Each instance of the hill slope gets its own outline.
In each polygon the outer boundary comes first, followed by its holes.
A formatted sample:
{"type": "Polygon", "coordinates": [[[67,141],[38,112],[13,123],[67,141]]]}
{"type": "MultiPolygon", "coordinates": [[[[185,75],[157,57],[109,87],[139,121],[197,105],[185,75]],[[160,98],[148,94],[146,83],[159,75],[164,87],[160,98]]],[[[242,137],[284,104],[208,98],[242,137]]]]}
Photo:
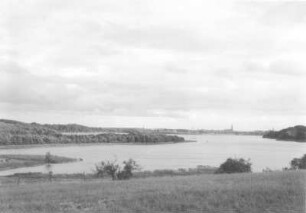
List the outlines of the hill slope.
{"type": "Polygon", "coordinates": [[[306,142],[306,126],[299,125],[297,126],[291,127],[277,131],[270,131],[263,135],[264,138],[268,138],[280,140],[293,141],[302,142],[306,142]]]}
{"type": "Polygon", "coordinates": [[[140,131],[136,129],[129,129],[123,134],[119,134],[115,132],[115,128],[110,131],[110,129],[88,127],[75,124],[61,125],[52,125],[46,124],[44,125],[36,123],[27,123],[10,120],[0,119],[0,145],[13,145],[36,144],[72,143],[142,143],[152,143],[175,142],[180,142],[184,141],[184,138],[176,136],[156,133],[149,131],[140,131]],[[63,134],[67,131],[74,134],[63,134]],[[89,134],[75,134],[79,132],[84,133],[84,132],[89,134]]]}

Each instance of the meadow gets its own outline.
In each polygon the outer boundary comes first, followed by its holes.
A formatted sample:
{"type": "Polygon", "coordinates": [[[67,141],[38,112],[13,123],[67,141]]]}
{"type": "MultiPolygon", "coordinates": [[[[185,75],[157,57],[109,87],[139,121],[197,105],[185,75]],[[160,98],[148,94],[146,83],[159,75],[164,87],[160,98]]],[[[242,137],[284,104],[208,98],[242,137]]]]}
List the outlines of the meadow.
{"type": "Polygon", "coordinates": [[[305,213],[305,182],[306,172],[302,170],[298,171],[291,171],[260,173],[230,174],[213,174],[167,177],[160,177],[140,178],[123,181],[114,181],[102,179],[95,179],[84,181],[75,179],[68,181],[41,182],[15,184],[2,182],[0,186],[0,208],[2,213],[43,212],[49,213],[54,212],[120,212],[124,213],[135,212],[160,212],[164,213],[169,212],[197,212],[218,213],[222,212],[233,213],[257,213],[262,212],[273,213],[305,213]]]}

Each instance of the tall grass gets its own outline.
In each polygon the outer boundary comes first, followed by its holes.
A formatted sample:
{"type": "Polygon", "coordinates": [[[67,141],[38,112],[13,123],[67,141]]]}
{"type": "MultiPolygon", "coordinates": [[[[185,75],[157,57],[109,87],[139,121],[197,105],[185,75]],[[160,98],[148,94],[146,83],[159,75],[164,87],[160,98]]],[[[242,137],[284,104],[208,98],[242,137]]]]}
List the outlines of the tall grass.
{"type": "Polygon", "coordinates": [[[217,213],[221,212],[238,213],[259,213],[263,212],[272,213],[305,213],[305,183],[306,171],[289,171],[287,172],[276,172],[256,174],[212,175],[181,176],[138,179],[123,181],[91,180],[83,183],[79,181],[46,183],[37,183],[18,185],[9,185],[3,184],[0,188],[0,208],[2,213],[15,212],[107,212],[120,212],[124,213],[137,212],[200,212],[217,213]]]}

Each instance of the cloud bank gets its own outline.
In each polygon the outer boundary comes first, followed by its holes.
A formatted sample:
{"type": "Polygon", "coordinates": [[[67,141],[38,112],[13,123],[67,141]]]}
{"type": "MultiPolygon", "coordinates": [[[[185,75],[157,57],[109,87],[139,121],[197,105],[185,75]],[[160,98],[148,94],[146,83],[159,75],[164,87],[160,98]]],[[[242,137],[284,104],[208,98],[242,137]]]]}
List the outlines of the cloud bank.
{"type": "Polygon", "coordinates": [[[161,1],[137,0],[122,1],[92,0],[85,1],[75,0],[61,1],[57,0],[35,1],[3,0],[0,5],[0,116],[5,118],[20,119],[26,121],[61,123],[77,122],[89,125],[110,126],[137,126],[179,128],[227,128],[232,122],[239,129],[258,129],[279,128],[297,124],[305,124],[306,120],[305,70],[306,36],[306,2],[296,1],[199,1],[166,0],[161,1]]]}

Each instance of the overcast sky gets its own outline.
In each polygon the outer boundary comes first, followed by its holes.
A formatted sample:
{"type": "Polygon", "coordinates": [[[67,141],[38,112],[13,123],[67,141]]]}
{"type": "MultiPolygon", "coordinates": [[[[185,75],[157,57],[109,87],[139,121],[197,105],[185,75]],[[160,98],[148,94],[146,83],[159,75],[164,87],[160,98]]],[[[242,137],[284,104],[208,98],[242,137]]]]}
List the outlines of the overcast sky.
{"type": "Polygon", "coordinates": [[[123,126],[146,127],[224,129],[233,124],[235,129],[242,130],[281,128],[298,124],[306,125],[306,2],[298,1],[282,1],[152,0],[85,0],[1,0],[0,5],[0,117],[30,122],[53,123],[77,123],[94,126],[123,126]]]}

